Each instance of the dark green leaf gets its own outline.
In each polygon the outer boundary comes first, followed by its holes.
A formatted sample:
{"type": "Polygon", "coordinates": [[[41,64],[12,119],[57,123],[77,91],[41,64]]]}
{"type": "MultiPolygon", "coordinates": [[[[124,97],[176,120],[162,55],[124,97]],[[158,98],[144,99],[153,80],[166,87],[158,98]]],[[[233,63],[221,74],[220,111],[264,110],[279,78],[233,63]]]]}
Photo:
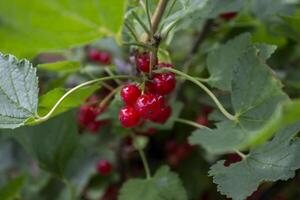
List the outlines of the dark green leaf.
{"type": "Polygon", "coordinates": [[[141,200],[139,199],[148,200],[187,200],[187,196],[185,191],[182,185],[180,180],[176,174],[170,171],[168,167],[165,166],[160,168],[152,178],[148,179],[132,179],[125,183],[120,191],[119,200],[141,200]]]}
{"type": "Polygon", "coordinates": [[[37,126],[23,127],[15,130],[13,135],[24,147],[38,162],[41,168],[51,173],[60,178],[64,178],[65,173],[69,163],[71,159],[75,154],[77,150],[79,145],[77,127],[74,116],[69,113],[66,113],[50,120],[37,126]]]}
{"type": "Polygon", "coordinates": [[[282,129],[272,141],[268,142],[254,150],[253,149],[246,158],[240,162],[232,164],[228,167],[223,166],[224,160],[219,161],[211,167],[209,174],[213,177],[215,183],[218,184],[218,190],[223,194],[236,200],[243,200],[258,188],[259,185],[264,181],[269,181],[273,182],[279,180],[286,180],[295,176],[295,172],[300,166],[300,162],[298,158],[300,155],[300,139],[292,139],[300,129],[300,125],[299,124],[282,129]],[[232,187],[237,185],[239,187],[232,187]]]}
{"type": "MultiPolygon", "coordinates": [[[[254,48],[250,48],[239,58],[233,73],[231,101],[235,112],[238,117],[238,122],[228,121],[224,121],[218,124],[216,129],[202,129],[195,131],[190,138],[190,142],[194,144],[200,144],[204,146],[204,148],[213,153],[219,153],[233,151],[236,149],[242,149],[259,144],[270,138],[280,127],[273,125],[275,119],[276,121],[278,113],[274,112],[281,102],[287,100],[287,96],[281,91],[281,83],[273,77],[270,70],[263,60],[257,56],[257,50],[254,48]]],[[[280,124],[283,126],[287,124],[280,124]]]]}

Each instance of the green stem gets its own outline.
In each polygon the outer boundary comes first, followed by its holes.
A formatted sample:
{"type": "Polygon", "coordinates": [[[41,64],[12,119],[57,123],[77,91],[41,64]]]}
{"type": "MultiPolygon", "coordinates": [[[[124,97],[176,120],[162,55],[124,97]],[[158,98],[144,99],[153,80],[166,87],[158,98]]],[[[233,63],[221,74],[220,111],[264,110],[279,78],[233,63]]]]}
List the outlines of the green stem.
{"type": "Polygon", "coordinates": [[[193,121],[188,120],[180,118],[176,118],[175,120],[174,118],[174,121],[184,124],[186,124],[192,126],[196,128],[201,128],[199,129],[203,128],[207,128],[208,127],[199,124],[193,121]]]}
{"type": "Polygon", "coordinates": [[[45,121],[51,117],[51,116],[55,111],[58,107],[64,100],[66,98],[71,94],[77,90],[88,85],[94,84],[95,83],[104,81],[108,80],[117,79],[124,79],[135,78],[135,77],[124,75],[117,75],[119,76],[114,76],[104,77],[89,81],[83,83],[71,89],[62,96],[56,103],[52,108],[45,116],[36,118],[35,121],[36,122],[41,122],[45,121]]]}
{"type": "Polygon", "coordinates": [[[150,31],[144,23],[139,17],[134,10],[133,12],[132,10],[132,14],[133,16],[138,22],[144,30],[148,35],[150,37],[151,36],[151,32],[150,31]]]}
{"type": "Polygon", "coordinates": [[[246,159],[247,155],[246,155],[240,151],[239,150],[235,150],[235,151],[244,161],[246,159]]]}
{"type": "MultiPolygon", "coordinates": [[[[137,149],[142,161],[146,175],[146,178],[149,179],[151,178],[151,174],[148,162],[145,154],[143,150],[137,147],[135,148],[137,149]]],[[[136,140],[136,138],[134,134],[131,134],[131,137],[134,139],[132,140],[136,140]]]]}
{"type": "MultiPolygon", "coordinates": [[[[114,77],[115,75],[111,70],[109,67],[105,67],[105,70],[107,74],[111,77],[114,77]]],[[[113,80],[119,85],[122,85],[122,82],[120,80],[116,79],[113,80]]]]}
{"type": "Polygon", "coordinates": [[[139,42],[138,36],[137,35],[134,29],[133,30],[133,26],[132,28],[131,25],[126,22],[124,24],[125,26],[129,31],[137,43],[138,42],[139,42]]]}
{"type": "Polygon", "coordinates": [[[148,49],[152,51],[154,48],[151,46],[144,43],[138,42],[125,42],[122,44],[130,46],[138,46],[148,49]]]}
{"type": "Polygon", "coordinates": [[[147,180],[148,179],[152,178],[151,177],[151,175],[149,165],[144,152],[142,149],[138,148],[137,150],[138,150],[140,156],[143,163],[144,168],[145,170],[147,180]]]}
{"type": "Polygon", "coordinates": [[[188,80],[194,83],[204,90],[212,99],[215,103],[223,115],[227,117],[228,119],[233,121],[237,121],[237,117],[229,113],[223,106],[214,94],[202,83],[195,78],[178,70],[171,68],[163,68],[157,71],[169,71],[186,78],[188,80]]]}
{"type": "Polygon", "coordinates": [[[146,0],[146,5],[144,5],[144,9],[145,9],[149,25],[151,34],[150,37],[153,37],[154,32],[153,34],[152,29],[153,31],[152,27],[151,16],[150,7],[149,0],[146,0]]]}

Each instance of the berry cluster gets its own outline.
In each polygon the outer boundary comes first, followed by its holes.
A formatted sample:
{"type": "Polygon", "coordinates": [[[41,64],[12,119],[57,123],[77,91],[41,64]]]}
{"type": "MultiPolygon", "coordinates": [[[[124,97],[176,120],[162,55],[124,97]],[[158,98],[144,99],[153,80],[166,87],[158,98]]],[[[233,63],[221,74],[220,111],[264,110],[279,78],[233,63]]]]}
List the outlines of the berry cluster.
{"type": "Polygon", "coordinates": [[[89,60],[95,62],[105,65],[107,65],[111,64],[111,56],[108,52],[100,51],[97,49],[91,48],[93,49],[89,49],[88,56],[89,60]]]}
{"type": "Polygon", "coordinates": [[[165,151],[167,158],[168,163],[172,166],[175,167],[177,167],[181,161],[187,158],[191,153],[193,149],[193,145],[192,147],[187,141],[185,141],[182,143],[178,143],[175,139],[171,139],[171,140],[166,141],[165,146],[165,151]]]}
{"type": "MultiPolygon", "coordinates": [[[[145,91],[142,92],[139,87],[135,84],[129,84],[124,86],[121,90],[121,97],[125,105],[119,112],[119,119],[123,127],[129,128],[138,125],[142,118],[144,120],[149,120],[161,124],[165,123],[170,116],[172,111],[171,107],[166,103],[164,96],[167,95],[173,91],[176,85],[176,81],[174,73],[166,72],[168,73],[153,73],[153,75],[150,79],[146,81],[145,85],[146,85],[145,91]]],[[[137,69],[142,72],[149,73],[150,67],[150,59],[149,54],[143,53],[136,56],[136,61],[137,69]]],[[[159,63],[155,66],[159,68],[166,67],[172,67],[172,65],[168,63],[159,63]]]]}
{"type": "Polygon", "coordinates": [[[98,97],[93,96],[87,100],[86,104],[80,107],[77,120],[80,127],[86,129],[92,133],[96,133],[103,124],[104,126],[107,122],[106,120],[102,120],[98,121],[97,118],[97,116],[101,114],[105,109],[104,107],[100,107],[94,102],[98,102],[98,97]]]}

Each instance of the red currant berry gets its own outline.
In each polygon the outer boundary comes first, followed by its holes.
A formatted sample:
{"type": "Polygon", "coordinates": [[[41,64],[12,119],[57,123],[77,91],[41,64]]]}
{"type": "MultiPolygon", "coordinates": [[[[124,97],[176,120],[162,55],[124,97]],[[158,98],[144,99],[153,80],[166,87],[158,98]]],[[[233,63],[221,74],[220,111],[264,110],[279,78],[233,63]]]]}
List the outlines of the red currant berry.
{"type": "Polygon", "coordinates": [[[227,158],[224,163],[224,166],[228,167],[229,166],[234,163],[240,162],[242,159],[238,154],[232,153],[233,154],[229,154],[228,153],[227,158]]]}
{"type": "Polygon", "coordinates": [[[221,14],[221,18],[225,19],[226,20],[230,20],[236,17],[238,14],[237,12],[227,12],[229,13],[225,13],[221,14]]]}
{"type": "Polygon", "coordinates": [[[209,121],[208,121],[207,117],[203,116],[199,116],[196,121],[197,123],[204,126],[208,126],[209,125],[209,121]]]}
{"type": "Polygon", "coordinates": [[[119,118],[121,125],[125,128],[130,128],[135,126],[138,125],[139,121],[140,121],[140,117],[139,113],[135,108],[130,106],[125,106],[127,107],[123,107],[119,112],[119,118]]]}
{"type": "Polygon", "coordinates": [[[176,140],[175,139],[171,139],[167,141],[166,140],[165,147],[165,151],[167,154],[171,154],[175,152],[178,147],[178,144],[176,140]]]}
{"type": "Polygon", "coordinates": [[[117,199],[119,188],[117,185],[110,185],[105,191],[105,192],[101,198],[100,200],[117,200],[117,199]]]}
{"type": "Polygon", "coordinates": [[[139,70],[144,72],[148,73],[150,69],[150,58],[149,54],[145,52],[146,53],[138,54],[136,57],[136,65],[139,70]]]}
{"type": "Polygon", "coordinates": [[[169,72],[167,73],[162,73],[154,74],[153,78],[151,81],[147,83],[147,88],[149,91],[149,92],[162,95],[166,95],[173,91],[176,85],[176,79],[174,74],[169,72]]]}
{"type": "Polygon", "coordinates": [[[105,176],[109,175],[112,171],[112,166],[110,162],[106,160],[101,160],[97,163],[96,168],[97,170],[100,175],[105,176]]]}
{"type": "Polygon", "coordinates": [[[167,121],[170,116],[172,112],[172,110],[170,106],[167,106],[162,108],[161,107],[160,112],[156,118],[155,118],[151,120],[157,123],[163,124],[167,121]]]}
{"type": "Polygon", "coordinates": [[[102,52],[96,49],[91,49],[89,52],[89,59],[92,61],[99,62],[105,65],[109,65],[111,62],[111,56],[110,54],[106,52],[102,52]]]}
{"type": "Polygon", "coordinates": [[[202,113],[204,116],[208,116],[213,110],[212,107],[208,106],[204,106],[202,109],[202,113]]]}
{"type": "Polygon", "coordinates": [[[135,106],[136,110],[139,112],[140,116],[144,118],[145,119],[155,119],[158,115],[160,111],[160,110],[164,105],[164,99],[161,97],[156,95],[150,94],[143,94],[145,95],[141,95],[137,100],[135,106]]]}
{"type": "Polygon", "coordinates": [[[125,104],[127,105],[131,105],[135,104],[135,103],[137,99],[141,94],[141,90],[139,89],[137,85],[133,84],[127,84],[129,85],[125,85],[121,90],[121,97],[125,104]]]}

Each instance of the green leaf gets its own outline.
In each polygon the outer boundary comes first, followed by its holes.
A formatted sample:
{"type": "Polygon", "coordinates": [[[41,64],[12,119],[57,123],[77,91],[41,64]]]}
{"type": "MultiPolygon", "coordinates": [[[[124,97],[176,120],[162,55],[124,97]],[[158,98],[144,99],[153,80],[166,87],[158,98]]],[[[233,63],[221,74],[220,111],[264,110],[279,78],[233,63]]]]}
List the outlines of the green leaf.
{"type": "Polygon", "coordinates": [[[1,0],[0,5],[0,49],[5,52],[9,52],[19,56],[24,56],[31,57],[39,52],[53,50],[68,48],[88,43],[104,36],[115,35],[118,33],[122,24],[125,5],[125,0],[117,0],[112,3],[108,1],[102,1],[86,0],[82,1],[72,0],[54,0],[50,1],[30,0],[26,1],[20,0],[1,0]]]}
{"type": "Polygon", "coordinates": [[[293,39],[298,42],[300,42],[300,11],[297,15],[293,16],[283,16],[281,17],[285,23],[284,26],[278,31],[281,32],[288,37],[293,39]]]}
{"type": "Polygon", "coordinates": [[[81,65],[81,63],[76,61],[57,61],[59,62],[50,63],[40,64],[37,66],[39,70],[44,70],[50,72],[64,73],[65,74],[73,73],[79,70],[81,65]]]}
{"type": "Polygon", "coordinates": [[[187,200],[187,195],[182,185],[180,180],[176,174],[170,171],[168,167],[165,166],[160,168],[152,178],[148,179],[132,179],[126,182],[123,186],[120,192],[119,200],[141,200],[139,199],[148,200],[187,200]]]}
{"type": "MultiPolygon", "coordinates": [[[[52,116],[54,116],[71,109],[79,106],[85,101],[85,99],[95,92],[95,90],[99,89],[99,85],[90,85],[92,86],[88,86],[81,88],[80,88],[72,93],[64,99],[54,112],[52,116]]],[[[67,90],[64,88],[57,88],[50,91],[44,95],[40,97],[39,103],[38,110],[39,115],[42,116],[48,113],[61,97],[65,94],[67,90]]]]}
{"type": "MultiPolygon", "coordinates": [[[[214,50],[210,52],[207,58],[207,62],[208,70],[210,74],[209,84],[213,87],[226,91],[231,91],[231,83],[233,76],[233,71],[234,67],[238,64],[239,60],[248,50],[252,46],[251,42],[251,38],[250,34],[247,33],[240,35],[229,41],[225,44],[214,50]]],[[[277,47],[273,45],[263,44],[258,43],[253,46],[259,51],[258,54],[265,60],[269,58],[273,54],[277,47]]]]}
{"type": "Polygon", "coordinates": [[[238,60],[243,54],[251,45],[251,37],[249,33],[243,34],[229,41],[224,45],[222,45],[217,49],[209,53],[207,58],[207,62],[208,70],[210,74],[209,83],[212,87],[218,88],[222,90],[229,91],[231,90],[231,84],[233,71],[233,67],[237,64],[238,60]]]}
{"type": "Polygon", "coordinates": [[[245,1],[241,0],[205,0],[201,1],[197,0],[183,0],[179,9],[178,9],[169,17],[164,21],[170,22],[184,18],[191,18],[199,20],[200,19],[214,18],[218,17],[222,13],[239,11],[242,7],[245,1]]]}
{"type": "Polygon", "coordinates": [[[36,70],[29,61],[25,60],[18,60],[14,56],[10,55],[4,55],[0,53],[0,100],[1,104],[0,111],[0,128],[8,128],[12,129],[21,126],[30,118],[36,116],[37,111],[38,97],[38,79],[36,75],[36,70]]]}
{"type": "Polygon", "coordinates": [[[65,176],[66,170],[72,158],[75,154],[79,146],[79,135],[77,131],[77,127],[74,115],[69,113],[66,113],[55,118],[51,119],[46,122],[36,126],[23,127],[15,130],[10,133],[22,144],[29,154],[33,156],[38,162],[40,167],[45,170],[51,173],[57,177],[63,179],[65,176]]]}
{"type": "Polygon", "coordinates": [[[23,186],[25,179],[23,176],[20,176],[8,182],[7,184],[0,188],[0,194],[1,200],[13,200],[20,197],[20,192],[23,186]]]}
{"type": "Polygon", "coordinates": [[[196,130],[188,140],[193,144],[200,144],[207,150],[213,153],[221,153],[234,151],[236,149],[244,149],[261,143],[268,139],[280,128],[279,125],[286,125],[285,123],[274,125],[274,119],[277,123],[278,113],[274,110],[283,102],[288,99],[281,89],[281,83],[273,77],[270,70],[263,60],[257,56],[257,50],[254,48],[250,48],[239,58],[233,73],[232,88],[231,101],[235,112],[238,117],[238,122],[228,121],[219,122],[216,129],[208,129],[210,128],[196,130]]]}
{"type": "Polygon", "coordinates": [[[298,124],[282,129],[272,141],[268,142],[254,150],[253,149],[246,158],[240,162],[232,164],[228,167],[223,166],[224,160],[219,161],[211,167],[209,174],[213,177],[214,183],[218,184],[218,190],[223,194],[236,200],[243,200],[254,192],[262,182],[267,181],[273,182],[279,180],[286,180],[295,176],[295,172],[300,166],[299,155],[300,157],[300,142],[299,138],[293,140],[293,138],[300,129],[300,124],[298,124]],[[231,187],[237,185],[240,187],[231,187]]]}

